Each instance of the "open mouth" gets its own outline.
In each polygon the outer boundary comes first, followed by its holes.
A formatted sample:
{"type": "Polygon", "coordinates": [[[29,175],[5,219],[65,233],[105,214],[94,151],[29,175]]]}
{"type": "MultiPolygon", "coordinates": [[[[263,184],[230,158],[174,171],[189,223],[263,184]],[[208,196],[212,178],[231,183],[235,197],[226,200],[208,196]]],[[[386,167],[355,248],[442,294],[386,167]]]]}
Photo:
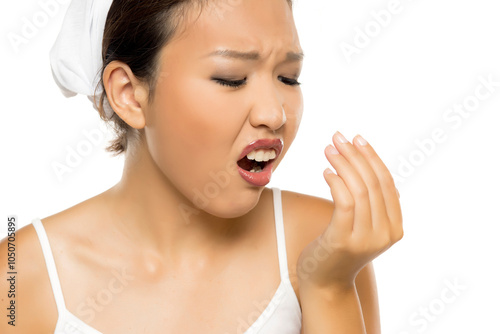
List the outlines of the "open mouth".
{"type": "Polygon", "coordinates": [[[264,168],[275,160],[276,159],[271,159],[267,161],[261,161],[251,160],[249,159],[245,156],[237,162],[238,166],[243,169],[250,172],[256,173],[260,172],[265,169],[264,168]]]}

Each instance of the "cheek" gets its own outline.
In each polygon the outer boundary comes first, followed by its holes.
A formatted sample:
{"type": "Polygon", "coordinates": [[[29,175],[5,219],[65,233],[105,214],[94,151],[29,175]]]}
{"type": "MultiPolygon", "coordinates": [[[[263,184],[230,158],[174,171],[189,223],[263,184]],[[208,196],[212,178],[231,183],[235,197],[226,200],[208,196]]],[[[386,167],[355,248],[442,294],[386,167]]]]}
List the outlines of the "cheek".
{"type": "Polygon", "coordinates": [[[287,119],[283,135],[285,144],[282,153],[274,166],[274,170],[280,164],[294,140],[298,131],[300,125],[303,112],[303,104],[302,93],[298,94],[294,94],[287,97],[287,101],[285,105],[286,115],[287,119]]]}
{"type": "Polygon", "coordinates": [[[162,92],[156,111],[156,122],[162,129],[161,134],[162,140],[168,140],[175,142],[175,146],[181,146],[187,150],[194,152],[200,157],[210,157],[209,150],[218,154],[223,153],[232,147],[233,141],[240,128],[236,124],[239,120],[231,110],[237,106],[226,99],[216,96],[217,90],[213,88],[215,84],[206,79],[190,78],[185,76],[180,80],[171,80],[176,84],[166,83],[162,88],[162,92]]]}
{"type": "Polygon", "coordinates": [[[285,135],[291,142],[295,137],[296,133],[297,133],[301,122],[303,111],[303,96],[301,90],[299,90],[299,93],[293,94],[288,97],[287,102],[285,106],[287,120],[286,125],[285,135]]]}
{"type": "Polygon", "coordinates": [[[231,149],[240,127],[233,123],[238,120],[226,117],[232,107],[215,96],[208,80],[201,80],[188,77],[184,74],[178,76],[172,75],[157,86],[156,94],[149,119],[146,134],[151,155],[159,167],[171,182],[188,197],[192,196],[194,189],[201,188],[210,181],[210,173],[223,169],[230,157],[231,149]]]}

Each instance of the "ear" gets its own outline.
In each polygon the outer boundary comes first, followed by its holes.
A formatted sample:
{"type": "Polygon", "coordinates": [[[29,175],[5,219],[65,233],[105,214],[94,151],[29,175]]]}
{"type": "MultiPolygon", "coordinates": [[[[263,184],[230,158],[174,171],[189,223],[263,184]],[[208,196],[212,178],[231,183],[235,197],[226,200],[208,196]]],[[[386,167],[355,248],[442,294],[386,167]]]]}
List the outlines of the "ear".
{"type": "Polygon", "coordinates": [[[109,103],[112,108],[118,115],[121,119],[133,128],[138,129],[144,128],[146,123],[146,110],[148,102],[148,89],[146,84],[137,79],[127,64],[119,61],[114,61],[106,66],[103,75],[103,83],[109,103]]]}

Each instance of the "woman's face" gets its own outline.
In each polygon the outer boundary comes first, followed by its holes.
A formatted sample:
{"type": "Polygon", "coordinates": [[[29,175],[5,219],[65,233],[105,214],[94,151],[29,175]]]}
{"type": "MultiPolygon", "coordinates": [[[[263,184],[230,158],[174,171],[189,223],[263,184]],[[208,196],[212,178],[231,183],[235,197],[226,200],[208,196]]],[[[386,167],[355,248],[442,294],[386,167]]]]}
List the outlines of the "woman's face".
{"type": "Polygon", "coordinates": [[[302,65],[300,57],[288,55],[302,52],[290,7],[286,0],[219,0],[206,5],[197,20],[198,8],[191,10],[185,30],[165,46],[161,53],[159,73],[154,99],[146,112],[145,134],[148,148],[154,161],[172,185],[194,204],[193,209],[201,209],[217,217],[228,218],[238,217],[246,213],[256,205],[264,186],[257,186],[244,179],[238,170],[237,162],[244,149],[252,142],[259,139],[281,139],[283,144],[281,154],[273,161],[272,172],[276,169],[295,138],[303,112],[303,100],[300,86],[294,84],[300,73],[302,65]],[[258,56],[232,57],[231,53],[211,55],[216,50],[233,50],[246,53],[258,53],[258,56]],[[221,85],[224,80],[234,82],[235,87],[221,85]]]}

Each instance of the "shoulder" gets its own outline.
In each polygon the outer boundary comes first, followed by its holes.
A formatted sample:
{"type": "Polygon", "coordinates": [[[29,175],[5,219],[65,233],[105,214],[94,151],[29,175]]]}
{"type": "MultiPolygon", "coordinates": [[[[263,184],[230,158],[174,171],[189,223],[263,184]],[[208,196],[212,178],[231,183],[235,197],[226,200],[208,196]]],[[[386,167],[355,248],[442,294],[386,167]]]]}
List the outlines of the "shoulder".
{"type": "MultiPolygon", "coordinates": [[[[283,211],[284,219],[286,223],[286,228],[293,239],[292,241],[294,250],[299,253],[311,242],[320,236],[330,223],[335,207],[334,201],[319,197],[283,190],[282,193],[283,211]]],[[[370,278],[373,273],[373,266],[371,262],[365,268],[363,277],[358,276],[361,281],[370,278]]]]}
{"type": "Polygon", "coordinates": [[[296,235],[293,241],[298,243],[294,245],[302,250],[308,244],[318,237],[327,227],[331,219],[335,206],[333,201],[323,198],[286,190],[282,190],[283,213],[287,228],[293,232],[292,238],[296,235]]]}
{"type": "MultiPolygon", "coordinates": [[[[295,272],[297,259],[304,248],[310,243],[322,234],[327,227],[331,220],[335,205],[333,201],[328,199],[286,190],[282,190],[283,214],[286,227],[288,251],[293,259],[289,259],[289,265],[291,280],[300,302],[300,296],[298,293],[298,284],[295,272]]],[[[359,272],[356,278],[355,283],[366,324],[372,333],[379,333],[380,329],[378,299],[374,269],[372,261],[359,272]]]]}
{"type": "Polygon", "coordinates": [[[57,317],[57,312],[40,243],[34,227],[31,223],[15,231],[15,240],[8,241],[8,236],[0,241],[0,269],[3,277],[0,281],[0,290],[4,292],[8,291],[11,298],[5,292],[0,299],[3,305],[11,304],[11,300],[15,300],[15,328],[3,320],[0,324],[0,332],[5,333],[16,332],[30,333],[35,332],[49,332],[54,330],[57,317]],[[16,275],[6,274],[11,271],[8,264],[9,256],[14,256],[16,275]]]}
{"type": "Polygon", "coordinates": [[[300,306],[301,304],[299,290],[299,286],[296,263],[303,249],[310,243],[322,234],[330,222],[334,207],[333,201],[318,197],[286,190],[281,190],[282,206],[287,254],[287,258],[290,280],[295,292],[300,306]]]}

